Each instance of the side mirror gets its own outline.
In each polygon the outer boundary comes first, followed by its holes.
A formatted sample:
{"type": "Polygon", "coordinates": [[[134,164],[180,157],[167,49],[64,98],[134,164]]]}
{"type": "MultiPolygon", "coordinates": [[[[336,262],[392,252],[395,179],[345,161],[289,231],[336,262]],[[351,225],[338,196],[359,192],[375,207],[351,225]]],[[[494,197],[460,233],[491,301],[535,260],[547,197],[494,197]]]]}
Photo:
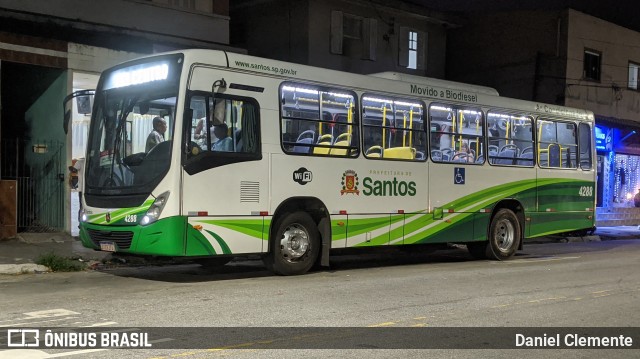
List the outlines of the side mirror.
{"type": "Polygon", "coordinates": [[[72,112],[73,102],[70,100],[76,99],[77,113],[84,115],[91,114],[92,110],[93,98],[95,94],[95,90],[81,90],[72,93],[64,98],[63,103],[63,109],[64,113],[63,118],[63,129],[66,135],[68,132],[69,123],[71,120],[72,116],[72,112]]]}
{"type": "Polygon", "coordinates": [[[211,99],[212,107],[210,113],[209,124],[214,125],[219,124],[221,119],[219,111],[223,111],[224,115],[224,100],[219,103],[216,100],[216,87],[220,91],[224,91],[227,87],[227,82],[222,78],[213,82],[212,86],[211,95],[211,99]]]}

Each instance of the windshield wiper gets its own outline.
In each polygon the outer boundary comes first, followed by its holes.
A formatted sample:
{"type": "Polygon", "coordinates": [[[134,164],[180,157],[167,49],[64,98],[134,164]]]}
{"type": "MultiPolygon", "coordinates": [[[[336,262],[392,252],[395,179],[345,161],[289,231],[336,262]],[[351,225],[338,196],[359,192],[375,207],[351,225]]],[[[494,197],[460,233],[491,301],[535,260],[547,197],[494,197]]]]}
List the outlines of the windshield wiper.
{"type": "Polygon", "coordinates": [[[139,96],[136,97],[129,99],[129,104],[125,107],[123,102],[123,110],[120,115],[118,119],[118,125],[116,129],[114,144],[113,154],[114,158],[111,162],[110,181],[109,181],[112,186],[115,184],[114,178],[115,166],[117,160],[120,170],[121,180],[124,186],[124,173],[122,169],[123,162],[120,156],[120,151],[119,147],[122,139],[122,132],[123,128],[126,128],[126,119],[133,109],[138,100],[139,96]]]}

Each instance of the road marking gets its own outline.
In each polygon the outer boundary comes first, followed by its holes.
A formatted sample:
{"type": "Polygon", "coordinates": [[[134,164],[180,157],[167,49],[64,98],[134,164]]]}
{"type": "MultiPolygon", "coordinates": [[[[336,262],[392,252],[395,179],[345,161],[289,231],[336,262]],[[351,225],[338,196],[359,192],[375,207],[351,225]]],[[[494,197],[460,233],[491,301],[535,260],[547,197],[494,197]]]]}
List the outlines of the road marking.
{"type": "Polygon", "coordinates": [[[539,303],[543,301],[548,301],[555,300],[566,299],[567,297],[562,296],[560,297],[555,297],[539,299],[534,300],[530,300],[529,303],[539,303]]]}
{"type": "Polygon", "coordinates": [[[100,323],[94,323],[87,326],[84,327],[98,327],[107,326],[111,325],[118,324],[117,322],[104,322],[100,323]]]}
{"type": "Polygon", "coordinates": [[[159,343],[171,341],[176,340],[172,338],[160,338],[162,339],[158,339],[149,341],[150,344],[154,344],[159,343]]]}
{"type": "Polygon", "coordinates": [[[10,319],[0,320],[0,323],[6,322],[28,320],[35,319],[57,317],[64,316],[81,315],[79,313],[64,309],[53,309],[51,310],[37,311],[31,312],[21,313],[27,317],[15,319],[10,319]]]}
{"type": "Polygon", "coordinates": [[[49,354],[45,357],[43,358],[55,358],[69,356],[86,354],[96,352],[105,351],[110,349],[87,349],[85,350],[81,350],[66,352],[61,353],[49,354]]]}
{"type": "MultiPolygon", "coordinates": [[[[32,326],[36,324],[68,321],[81,318],[81,313],[59,308],[59,309],[46,310],[23,313],[21,318],[5,320],[0,321],[0,327],[32,326]]],[[[94,349],[84,349],[53,353],[48,353],[44,351],[35,349],[28,349],[24,350],[16,349],[6,350],[0,351],[0,359],[18,358],[31,359],[61,358],[71,356],[86,356],[91,353],[105,351],[115,349],[113,348],[96,348],[94,349]]],[[[118,324],[118,322],[112,321],[106,321],[93,323],[82,326],[82,321],[75,321],[73,326],[88,328],[94,327],[99,328],[100,333],[110,333],[140,331],[140,328],[122,328],[110,330],[109,326],[118,324]]],[[[172,338],[161,338],[154,340],[148,342],[152,344],[176,340],[172,338]]],[[[47,348],[51,350],[57,348],[47,348]]]]}
{"type": "Polygon", "coordinates": [[[566,297],[563,296],[559,297],[552,297],[548,298],[534,299],[522,302],[518,302],[507,304],[496,305],[491,307],[491,308],[495,309],[499,308],[503,308],[511,306],[519,305],[532,304],[538,304],[547,301],[553,301],[564,300],[568,298],[566,297]]]}
{"type": "Polygon", "coordinates": [[[544,262],[564,260],[577,259],[582,258],[579,256],[571,256],[567,257],[555,257],[533,258],[528,258],[516,259],[504,261],[491,261],[494,265],[505,264],[512,264],[531,263],[544,262]]]}
{"type": "Polygon", "coordinates": [[[178,354],[172,355],[172,357],[179,357],[190,356],[198,354],[198,352],[194,352],[196,351],[192,352],[186,352],[178,354]]]}
{"type": "Polygon", "coordinates": [[[396,324],[396,322],[385,322],[383,323],[376,324],[370,325],[367,326],[369,327],[380,327],[391,326],[396,324]]]}
{"type": "Polygon", "coordinates": [[[22,313],[25,315],[36,318],[43,318],[61,316],[75,315],[79,315],[80,313],[60,308],[58,309],[47,310],[22,313]]]}
{"type": "Polygon", "coordinates": [[[0,324],[0,327],[6,327],[19,326],[32,325],[36,323],[44,323],[61,321],[65,321],[71,319],[76,319],[80,317],[67,317],[69,318],[52,319],[48,320],[36,321],[24,322],[18,323],[0,324]]]}
{"type": "Polygon", "coordinates": [[[104,351],[109,349],[91,349],[71,351],[59,353],[50,354],[46,352],[40,350],[32,349],[11,349],[9,350],[0,351],[0,359],[37,359],[58,358],[68,356],[83,355],[95,352],[104,351]]]}
{"type": "Polygon", "coordinates": [[[567,297],[563,296],[546,298],[538,299],[534,299],[507,304],[503,304],[491,306],[490,308],[495,309],[503,308],[513,306],[519,305],[534,304],[538,304],[547,301],[577,301],[587,299],[594,299],[614,295],[619,295],[636,291],[640,290],[635,288],[633,289],[625,289],[603,290],[594,291],[589,293],[586,298],[584,296],[580,297],[567,297]]]}

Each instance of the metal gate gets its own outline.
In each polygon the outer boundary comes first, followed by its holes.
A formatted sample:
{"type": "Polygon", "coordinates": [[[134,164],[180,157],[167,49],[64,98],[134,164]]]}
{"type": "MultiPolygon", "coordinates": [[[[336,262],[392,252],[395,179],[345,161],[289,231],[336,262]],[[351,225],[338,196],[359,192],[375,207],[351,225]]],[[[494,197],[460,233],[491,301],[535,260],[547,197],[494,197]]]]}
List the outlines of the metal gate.
{"type": "Polygon", "coordinates": [[[64,222],[65,218],[64,205],[66,163],[65,148],[64,143],[59,141],[42,140],[2,139],[0,178],[7,180],[16,180],[18,196],[16,213],[18,232],[51,232],[64,230],[64,222]]]}

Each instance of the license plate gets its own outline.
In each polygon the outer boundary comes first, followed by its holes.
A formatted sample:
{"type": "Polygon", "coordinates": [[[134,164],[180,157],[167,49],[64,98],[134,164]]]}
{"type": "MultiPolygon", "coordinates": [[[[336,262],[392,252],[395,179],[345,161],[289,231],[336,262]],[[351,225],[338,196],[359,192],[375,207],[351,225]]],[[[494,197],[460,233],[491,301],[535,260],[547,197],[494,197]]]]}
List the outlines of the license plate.
{"type": "Polygon", "coordinates": [[[100,241],[100,248],[102,251],[115,252],[116,250],[115,243],[113,242],[106,242],[102,241],[101,243],[100,241]]]}

